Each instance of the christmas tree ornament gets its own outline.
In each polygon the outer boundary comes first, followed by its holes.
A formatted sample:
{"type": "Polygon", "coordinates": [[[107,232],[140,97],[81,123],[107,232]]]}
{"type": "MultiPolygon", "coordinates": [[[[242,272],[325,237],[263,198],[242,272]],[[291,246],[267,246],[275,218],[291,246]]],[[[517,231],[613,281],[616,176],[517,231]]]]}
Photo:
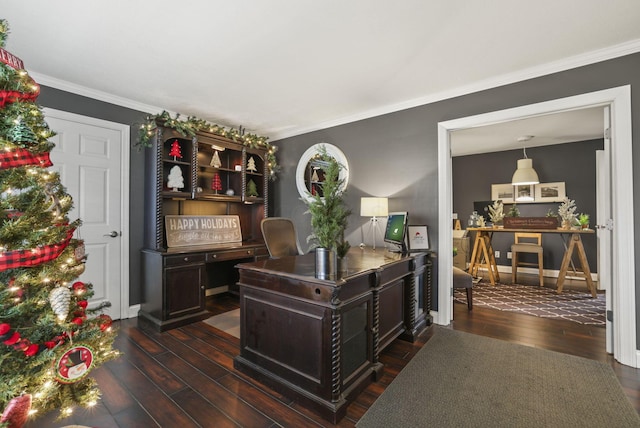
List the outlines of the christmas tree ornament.
{"type": "Polygon", "coordinates": [[[51,183],[45,183],[43,190],[47,196],[49,200],[50,205],[44,210],[48,211],[52,211],[55,217],[60,217],[62,213],[62,209],[61,204],[59,199],[55,193],[54,189],[54,185],[51,183]]]}
{"type": "Polygon", "coordinates": [[[184,188],[184,179],[182,173],[182,171],[178,165],[174,165],[171,169],[168,177],[167,186],[174,191],[178,191],[178,189],[184,188]]]}
{"type": "Polygon", "coordinates": [[[211,160],[210,165],[211,166],[215,168],[220,168],[222,164],[220,159],[219,154],[217,150],[214,150],[214,152],[211,160]]]}
{"type": "Polygon", "coordinates": [[[68,315],[70,306],[71,292],[68,288],[63,286],[59,286],[51,290],[49,297],[49,301],[54,312],[59,320],[64,320],[68,315]]]}
{"type": "Polygon", "coordinates": [[[14,123],[14,125],[9,129],[7,137],[9,141],[11,141],[23,147],[27,147],[33,145],[37,143],[37,136],[30,127],[25,124],[22,118],[18,118],[14,123]]]}
{"type": "Polygon", "coordinates": [[[76,383],[88,375],[93,366],[94,360],[94,354],[91,348],[81,344],[73,346],[65,351],[54,363],[56,381],[65,384],[76,383]]]}
{"type": "Polygon", "coordinates": [[[256,183],[252,180],[249,180],[247,184],[247,188],[246,190],[247,196],[253,197],[257,197],[259,196],[256,183]]]}
{"type": "Polygon", "coordinates": [[[80,281],[77,281],[72,284],[72,288],[76,293],[77,294],[82,294],[86,289],[86,284],[80,281]]]}
{"type": "Polygon", "coordinates": [[[253,172],[257,172],[255,161],[253,157],[251,157],[248,159],[247,166],[247,171],[253,172]]]}
{"type": "Polygon", "coordinates": [[[84,240],[79,240],[78,239],[76,248],[74,250],[74,257],[76,261],[76,262],[80,262],[84,260],[86,256],[84,240]]]}
{"type": "Polygon", "coordinates": [[[182,158],[182,155],[180,146],[178,141],[177,139],[172,142],[169,154],[169,156],[172,156],[174,161],[182,158]]]}
{"type": "Polygon", "coordinates": [[[212,180],[211,189],[217,194],[219,190],[220,192],[222,189],[222,184],[220,175],[218,173],[214,173],[212,180]]]}
{"type": "Polygon", "coordinates": [[[26,422],[29,415],[29,411],[31,407],[31,394],[25,394],[18,397],[12,398],[9,402],[2,415],[0,418],[0,423],[7,424],[6,428],[21,428],[26,422]]]}
{"type": "Polygon", "coordinates": [[[111,317],[105,314],[100,314],[97,318],[100,322],[99,321],[100,331],[104,331],[108,329],[112,326],[113,321],[111,317]]]}

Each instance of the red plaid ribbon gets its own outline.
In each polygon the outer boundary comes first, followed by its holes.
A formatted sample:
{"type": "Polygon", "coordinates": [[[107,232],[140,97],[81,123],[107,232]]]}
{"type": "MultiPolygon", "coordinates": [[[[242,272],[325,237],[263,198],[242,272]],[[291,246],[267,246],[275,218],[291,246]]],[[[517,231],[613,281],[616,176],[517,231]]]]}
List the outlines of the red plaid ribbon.
{"type": "Polygon", "coordinates": [[[0,271],[24,267],[32,267],[56,259],[68,245],[73,235],[75,229],[71,229],[68,233],[67,239],[59,243],[40,247],[34,249],[0,252],[0,271]]]}
{"type": "Polygon", "coordinates": [[[50,159],[49,152],[38,154],[34,154],[25,149],[20,148],[13,151],[5,152],[0,152],[0,169],[6,169],[29,165],[36,165],[45,168],[53,165],[50,159]]]}
{"type": "Polygon", "coordinates": [[[18,101],[33,101],[38,97],[39,93],[39,89],[35,92],[29,93],[25,93],[17,91],[0,90],[0,108],[2,108],[6,105],[18,101]]]}

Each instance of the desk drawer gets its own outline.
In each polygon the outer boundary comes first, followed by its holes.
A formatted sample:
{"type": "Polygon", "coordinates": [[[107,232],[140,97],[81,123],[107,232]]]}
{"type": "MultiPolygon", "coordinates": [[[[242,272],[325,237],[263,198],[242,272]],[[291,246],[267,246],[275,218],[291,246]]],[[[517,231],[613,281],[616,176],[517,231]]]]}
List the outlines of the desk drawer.
{"type": "Polygon", "coordinates": [[[251,248],[250,249],[246,249],[226,251],[221,251],[211,252],[206,254],[206,261],[207,263],[227,260],[242,259],[249,257],[253,257],[255,253],[255,249],[251,248]]]}
{"type": "Polygon", "coordinates": [[[205,261],[205,254],[201,253],[195,254],[186,254],[164,257],[164,266],[167,267],[177,266],[186,264],[197,263],[201,263],[205,261]]]}

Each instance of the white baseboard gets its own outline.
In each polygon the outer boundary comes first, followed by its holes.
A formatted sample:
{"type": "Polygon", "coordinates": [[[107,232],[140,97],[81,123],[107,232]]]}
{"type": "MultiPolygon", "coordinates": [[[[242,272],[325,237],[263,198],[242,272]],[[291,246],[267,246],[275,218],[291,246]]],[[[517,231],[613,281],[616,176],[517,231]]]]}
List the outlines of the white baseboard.
{"type": "MultiPolygon", "coordinates": [[[[543,269],[543,276],[551,278],[558,278],[559,274],[559,270],[543,269]]],[[[519,267],[517,271],[528,274],[538,275],[538,269],[534,267],[534,268],[519,267]]],[[[502,265],[498,265],[498,273],[505,273],[511,275],[512,271],[511,266],[502,265]]],[[[586,279],[581,276],[573,276],[569,270],[565,279],[580,280],[584,281],[586,279]]],[[[592,281],[598,281],[598,273],[591,273],[592,281]]],[[[487,269],[480,268],[479,271],[487,272],[487,269]]]]}
{"type": "Polygon", "coordinates": [[[126,318],[134,318],[138,316],[138,312],[140,311],[140,304],[135,305],[129,306],[128,313],[128,317],[126,318]]]}

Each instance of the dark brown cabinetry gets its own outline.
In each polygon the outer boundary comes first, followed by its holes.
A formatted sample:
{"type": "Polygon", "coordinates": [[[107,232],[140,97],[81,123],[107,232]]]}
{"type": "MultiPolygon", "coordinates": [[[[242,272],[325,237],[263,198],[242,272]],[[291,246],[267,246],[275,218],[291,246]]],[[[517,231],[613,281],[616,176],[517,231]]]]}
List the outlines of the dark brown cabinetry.
{"type": "Polygon", "coordinates": [[[186,138],[170,128],[158,127],[149,149],[145,152],[145,217],[144,248],[141,255],[142,271],[142,299],[140,317],[149,321],[161,331],[206,318],[208,314],[205,308],[206,295],[227,290],[237,290],[237,263],[254,261],[268,256],[260,230],[260,222],[266,215],[268,203],[267,166],[265,150],[251,148],[211,133],[199,132],[192,138],[186,138]],[[168,248],[164,221],[167,215],[190,215],[195,216],[218,215],[237,215],[240,221],[242,242],[168,248]]]}

